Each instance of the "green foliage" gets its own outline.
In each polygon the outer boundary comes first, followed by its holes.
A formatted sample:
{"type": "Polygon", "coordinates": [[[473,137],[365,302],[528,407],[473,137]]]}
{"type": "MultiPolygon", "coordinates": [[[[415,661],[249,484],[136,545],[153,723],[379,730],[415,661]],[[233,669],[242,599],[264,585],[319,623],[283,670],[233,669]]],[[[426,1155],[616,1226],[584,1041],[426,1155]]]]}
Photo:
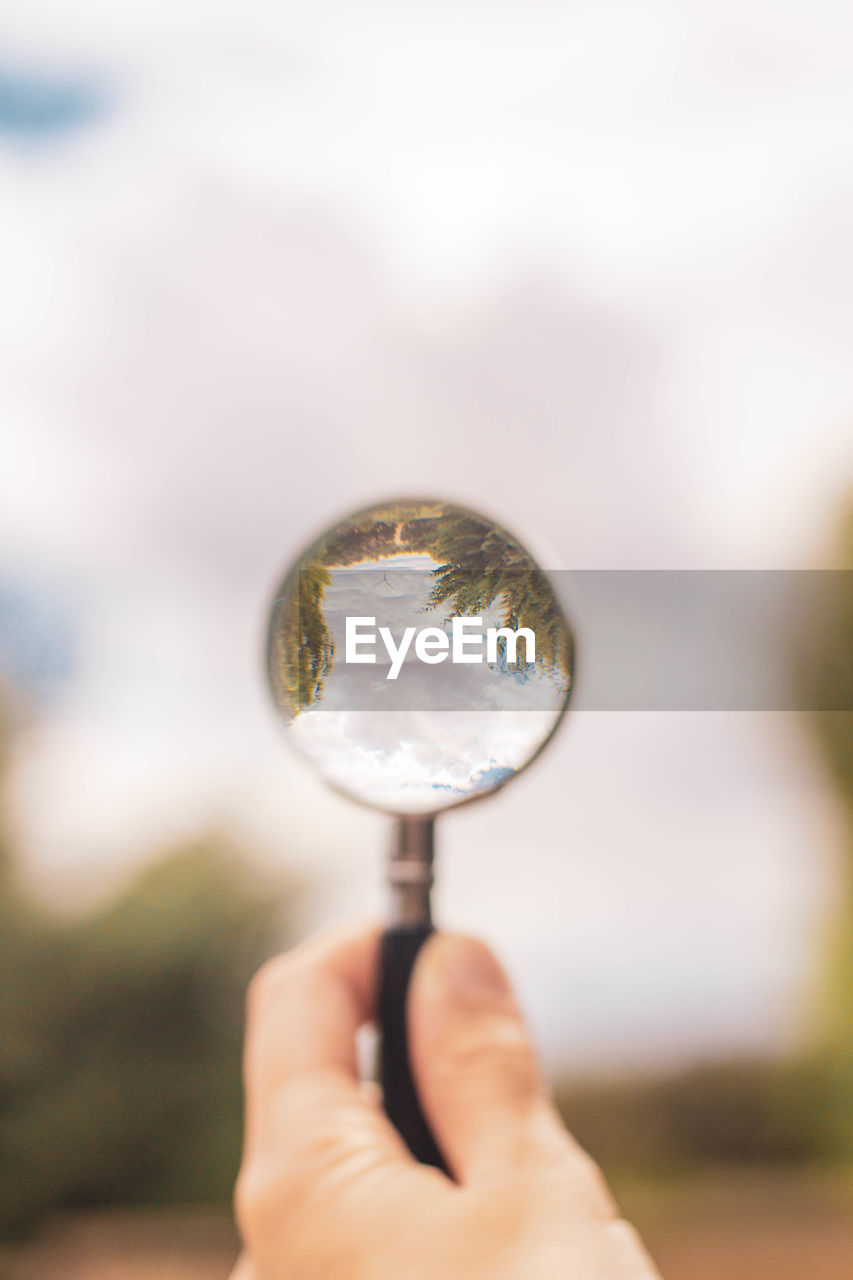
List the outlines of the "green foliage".
{"type": "Polygon", "coordinates": [[[821,1026],[818,1047],[824,1061],[825,1119],[828,1139],[842,1154],[853,1157],[853,711],[841,709],[850,706],[853,693],[853,503],[849,505],[837,534],[835,558],[841,572],[831,575],[833,592],[815,618],[810,620],[811,632],[798,653],[798,675],[811,710],[811,725],[819,750],[836,787],[846,817],[847,831],[843,880],[834,919],[830,921],[825,973],[821,1026]]]}
{"type": "MultiPolygon", "coordinates": [[[[841,571],[828,576],[833,593],[824,599],[820,611],[810,622],[811,631],[799,653],[799,678],[807,703],[813,707],[812,722],[821,752],[845,805],[853,828],[853,712],[841,708],[850,707],[853,700],[853,501],[841,522],[836,541],[835,558],[841,571]]],[[[853,874],[846,886],[853,897],[853,874]]]]}
{"type": "Polygon", "coordinates": [[[416,552],[429,555],[435,563],[433,587],[427,600],[428,609],[445,603],[454,616],[480,616],[497,600],[502,608],[501,624],[512,628],[529,627],[535,632],[537,662],[567,683],[571,675],[571,638],[550,582],[527,553],[506,531],[462,510],[434,503],[412,502],[368,509],[342,524],[309,549],[298,568],[285,583],[273,617],[270,638],[270,670],[276,702],[293,718],[318,701],[335,659],[335,646],[323,612],[326,588],[332,580],[328,571],[416,552]]]}
{"type": "Polygon", "coordinates": [[[264,882],[223,840],[208,838],[162,857],[111,903],[88,916],[69,921],[50,916],[22,894],[9,870],[0,884],[0,1107],[0,1235],[27,1226],[49,1210],[96,1204],[226,1202],[230,1196],[239,1156],[242,1117],[240,1063],[244,991],[253,969],[282,939],[284,893],[264,882]]]}
{"type": "Polygon", "coordinates": [[[803,1164],[835,1157],[835,1145],[827,1139],[826,1116],[825,1064],[818,1056],[788,1061],[747,1060],[706,1064],[664,1077],[643,1080],[565,1085],[558,1092],[558,1106],[579,1141],[608,1169],[621,1168],[646,1174],[703,1165],[803,1164]]]}
{"type": "Polygon", "coordinates": [[[838,567],[848,572],[826,575],[823,607],[803,618],[804,628],[795,641],[793,664],[817,747],[835,786],[848,823],[843,877],[834,916],[830,925],[818,1031],[807,1051],[786,1060],[719,1063],[652,1080],[563,1085],[557,1097],[565,1119],[581,1141],[609,1169],[622,1167],[645,1173],[708,1163],[739,1164],[850,1161],[853,1157],[853,713],[839,708],[850,707],[853,688],[853,505],[840,528],[836,552],[838,567]]]}
{"type": "Polygon", "coordinates": [[[337,527],[309,550],[285,584],[274,612],[270,634],[269,666],[276,703],[294,718],[314,704],[321,697],[325,679],[334,665],[335,647],[323,610],[326,587],[331,583],[330,568],[343,568],[407,551],[424,550],[435,533],[441,508],[435,505],[414,502],[386,508],[372,508],[337,527]]]}
{"type": "Polygon", "coordinates": [[[335,646],[323,612],[325,589],[332,581],[329,572],[320,565],[312,564],[297,570],[295,590],[286,591],[276,607],[271,635],[273,650],[270,668],[276,700],[280,706],[287,707],[293,716],[311,706],[321,696],[325,677],[331,669],[334,659],[335,646]]]}
{"type": "Polygon", "coordinates": [[[505,531],[497,527],[486,527],[477,517],[448,510],[439,521],[431,553],[439,563],[434,573],[436,582],[427,601],[430,609],[446,602],[455,616],[480,616],[496,601],[500,601],[503,609],[501,625],[515,629],[521,626],[532,628],[536,636],[538,662],[568,679],[571,667],[570,637],[562,614],[547,576],[538,569],[528,553],[505,531]]]}

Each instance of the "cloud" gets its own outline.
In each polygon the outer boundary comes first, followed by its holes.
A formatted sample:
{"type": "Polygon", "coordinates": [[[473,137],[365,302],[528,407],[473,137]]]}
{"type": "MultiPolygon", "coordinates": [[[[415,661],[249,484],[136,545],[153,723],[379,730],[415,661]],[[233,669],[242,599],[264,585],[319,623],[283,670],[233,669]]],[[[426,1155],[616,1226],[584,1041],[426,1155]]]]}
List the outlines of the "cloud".
{"type": "MultiPolygon", "coordinates": [[[[817,545],[829,502],[851,476],[851,319],[843,287],[853,186],[847,122],[853,113],[851,10],[822,0],[795,13],[766,1],[695,6],[674,3],[456,6],[450,45],[443,10],[422,6],[147,4],[138,0],[6,0],[6,38],[35,65],[107,67],[117,109],[36,165],[9,145],[0,149],[1,413],[8,442],[0,475],[0,556],[19,576],[62,581],[76,622],[77,673],[18,761],[19,818],[42,871],[114,865],[210,814],[235,815],[270,846],[356,868],[334,910],[354,909],[380,872],[363,851],[379,832],[286,761],[261,677],[265,611],[277,572],[323,525],[372,498],[428,490],[496,514],[551,567],[794,567],[817,545]]],[[[776,1041],[810,954],[809,930],[829,891],[818,862],[833,838],[818,785],[785,736],[751,721],[614,716],[574,717],[537,767],[490,804],[463,809],[445,824],[439,907],[445,917],[492,934],[536,1001],[546,972],[559,975],[539,1012],[541,1032],[565,1054],[628,1052],[652,1025],[662,1040],[680,1026],[682,1051],[744,1036],[776,1041]],[[692,945],[691,987],[680,975],[685,944],[692,945]]],[[[499,734],[483,762],[474,725],[455,741],[485,769],[501,764],[499,734]]],[[[349,750],[345,723],[335,741],[341,770],[349,750]]],[[[365,741],[387,750],[379,727],[365,741]]]]}

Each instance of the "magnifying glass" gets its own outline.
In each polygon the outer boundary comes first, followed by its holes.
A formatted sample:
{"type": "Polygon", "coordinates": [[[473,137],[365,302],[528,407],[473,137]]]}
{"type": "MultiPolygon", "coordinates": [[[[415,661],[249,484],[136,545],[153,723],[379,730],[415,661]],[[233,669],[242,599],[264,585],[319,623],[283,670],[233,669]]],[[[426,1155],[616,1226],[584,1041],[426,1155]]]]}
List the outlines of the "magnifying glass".
{"type": "Polygon", "coordinates": [[[392,500],[346,516],[317,538],[293,563],[277,589],[271,611],[267,648],[270,688],[291,744],[333,788],[360,803],[394,816],[394,832],[387,868],[392,913],[381,943],[377,1017],[381,1037],[380,1072],[385,1110],[418,1160],[444,1169],[443,1159],[420,1107],[410,1068],[406,1022],[406,995],[416,955],[433,928],[431,912],[435,817],[441,811],[491,795],[526,768],[548,743],[566,710],[573,683],[575,642],[550,579],[520,542],[500,525],[464,507],[436,500],[392,500]]]}

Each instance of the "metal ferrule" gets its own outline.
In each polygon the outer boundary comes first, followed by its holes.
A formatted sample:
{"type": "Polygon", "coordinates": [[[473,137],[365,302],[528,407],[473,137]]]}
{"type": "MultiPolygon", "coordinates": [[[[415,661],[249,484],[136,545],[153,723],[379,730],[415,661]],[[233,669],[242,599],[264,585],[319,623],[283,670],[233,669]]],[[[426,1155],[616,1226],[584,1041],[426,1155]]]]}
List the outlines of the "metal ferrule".
{"type": "Polygon", "coordinates": [[[391,892],[391,922],[398,924],[431,923],[430,891],[433,883],[434,821],[432,816],[399,816],[395,821],[387,874],[391,892]]]}

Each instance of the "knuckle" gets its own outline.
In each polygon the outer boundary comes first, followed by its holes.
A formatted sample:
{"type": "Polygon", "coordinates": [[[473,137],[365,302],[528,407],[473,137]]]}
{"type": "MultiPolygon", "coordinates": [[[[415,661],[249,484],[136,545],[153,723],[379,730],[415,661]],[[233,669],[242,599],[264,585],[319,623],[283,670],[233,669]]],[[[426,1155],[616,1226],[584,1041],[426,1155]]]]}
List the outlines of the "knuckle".
{"type": "Polygon", "coordinates": [[[266,1011],[277,1002],[286,984],[288,984],[293,973],[295,961],[293,956],[283,952],[265,961],[255,973],[249,983],[246,999],[247,1012],[250,1020],[261,1018],[266,1011]]]}
{"type": "Polygon", "coordinates": [[[250,980],[246,998],[247,1008],[250,1014],[256,1014],[266,1002],[273,984],[277,985],[278,975],[282,961],[282,957],[276,957],[264,962],[250,980]]]}
{"type": "Polygon", "coordinates": [[[634,1225],[622,1218],[618,1218],[611,1226],[611,1233],[620,1241],[623,1248],[633,1264],[637,1266],[638,1280],[660,1280],[656,1267],[646,1249],[644,1242],[634,1225]]]}
{"type": "Polygon", "coordinates": [[[571,1178],[572,1196],[579,1209],[587,1216],[611,1218],[615,1215],[616,1209],[610,1190],[604,1175],[595,1160],[583,1149],[573,1144],[571,1155],[571,1178]]]}
{"type": "Polygon", "coordinates": [[[578,1179],[587,1189],[590,1198],[596,1202],[610,1204],[610,1192],[602,1170],[592,1157],[585,1151],[581,1149],[577,1155],[577,1173],[578,1179]]]}
{"type": "Polygon", "coordinates": [[[289,1223],[299,1220],[320,1191],[329,1205],[338,1190],[345,1186],[349,1175],[359,1174],[375,1160],[377,1119],[370,1113],[370,1124],[365,1124],[363,1109],[350,1098],[348,1088],[336,1096],[332,1076],[322,1080],[309,1074],[296,1076],[275,1091],[275,1142],[261,1141],[240,1169],[234,1192],[235,1212],[242,1232],[248,1240],[269,1240],[273,1232],[281,1232],[289,1223]]]}
{"type": "Polygon", "coordinates": [[[236,1182],[234,1194],[235,1215],[243,1238],[250,1243],[267,1240],[280,1225],[286,1202],[280,1180],[272,1178],[255,1165],[250,1165],[241,1169],[236,1182]]]}
{"type": "Polygon", "coordinates": [[[304,1167],[303,1160],[296,1159],[291,1161],[258,1161],[241,1169],[236,1182],[234,1196],[235,1216],[243,1238],[247,1243],[260,1246],[273,1241],[301,1218],[312,1187],[316,1181],[312,1169],[304,1167]]]}
{"type": "Polygon", "coordinates": [[[440,1065],[441,1073],[454,1081],[466,1078],[478,1081],[494,1081],[504,1095],[522,1101],[538,1097],[541,1092],[539,1070],[532,1048],[522,1026],[517,1021],[503,1017],[481,1019],[477,1025],[467,1028],[448,1043],[440,1065]]]}

